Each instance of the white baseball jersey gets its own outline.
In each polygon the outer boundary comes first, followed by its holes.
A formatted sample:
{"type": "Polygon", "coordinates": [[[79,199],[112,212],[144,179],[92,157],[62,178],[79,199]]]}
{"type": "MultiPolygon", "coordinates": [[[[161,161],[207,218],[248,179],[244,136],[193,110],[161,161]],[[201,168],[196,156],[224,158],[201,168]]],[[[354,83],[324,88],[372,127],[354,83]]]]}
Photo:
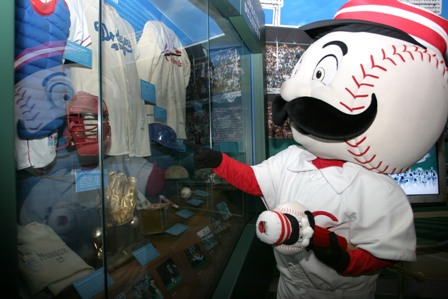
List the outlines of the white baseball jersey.
{"type": "Polygon", "coordinates": [[[108,108],[111,131],[111,143],[108,155],[124,155],[142,157],[150,155],[150,147],[148,125],[144,103],[140,97],[140,82],[135,64],[136,58],[135,48],[136,44],[135,32],[130,23],[120,17],[115,8],[107,4],[102,4],[102,25],[98,24],[98,5],[97,1],[84,0],[83,4],[90,34],[93,42],[90,47],[92,51],[92,69],[81,67],[72,67],[71,70],[74,93],[81,91],[85,91],[95,95],[99,95],[99,78],[102,82],[102,97],[108,108]],[[102,53],[98,53],[98,30],[102,30],[103,35],[102,48],[102,53]],[[102,63],[101,79],[99,76],[98,55],[101,55],[102,63]]]}
{"type": "MultiPolygon", "coordinates": [[[[186,138],[185,126],[186,90],[190,76],[190,62],[187,54],[180,41],[174,32],[164,24],[158,21],[149,21],[145,25],[140,39],[137,48],[140,55],[137,64],[140,78],[149,82],[155,86],[156,92],[156,106],[165,109],[167,113],[167,119],[166,124],[174,129],[178,138],[186,138]]],[[[148,118],[149,123],[154,123],[154,115],[153,106],[147,104],[148,118]]]]}
{"type": "Polygon", "coordinates": [[[54,133],[48,136],[37,139],[20,139],[16,132],[15,137],[15,147],[16,167],[18,170],[25,169],[30,167],[37,168],[43,168],[47,166],[53,162],[56,157],[56,150],[58,135],[58,133],[54,133]]]}
{"type": "Polygon", "coordinates": [[[70,30],[68,40],[69,40],[82,46],[88,46],[91,42],[91,38],[88,30],[87,21],[85,17],[83,8],[81,0],[65,0],[69,8],[70,12],[70,30]]]}
{"type": "MultiPolygon", "coordinates": [[[[377,258],[394,260],[411,261],[415,259],[415,249],[416,241],[412,210],[406,196],[400,187],[388,176],[372,172],[358,165],[347,162],[341,167],[330,167],[318,169],[310,162],[317,157],[295,144],[258,165],[252,166],[269,209],[273,209],[280,204],[290,201],[297,201],[314,214],[316,225],[327,228],[339,235],[346,238],[348,242],[367,251],[377,258]]],[[[305,251],[289,257],[276,254],[277,263],[281,276],[278,290],[280,298],[290,298],[301,295],[305,298],[319,298],[322,291],[336,291],[344,293],[344,298],[350,298],[350,294],[357,298],[366,298],[373,296],[377,275],[364,275],[352,277],[342,276],[321,262],[309,251],[305,251]]]]}
{"type": "MultiPolygon", "coordinates": [[[[35,168],[43,168],[53,162],[56,157],[56,151],[58,135],[56,132],[51,135],[37,139],[20,139],[16,133],[15,142],[15,147],[16,167],[18,170],[25,169],[30,167],[35,168]]],[[[89,33],[86,26],[86,20],[83,12],[81,8],[81,0],[65,0],[70,11],[70,29],[68,39],[83,46],[89,45],[91,41],[89,33]]]]}

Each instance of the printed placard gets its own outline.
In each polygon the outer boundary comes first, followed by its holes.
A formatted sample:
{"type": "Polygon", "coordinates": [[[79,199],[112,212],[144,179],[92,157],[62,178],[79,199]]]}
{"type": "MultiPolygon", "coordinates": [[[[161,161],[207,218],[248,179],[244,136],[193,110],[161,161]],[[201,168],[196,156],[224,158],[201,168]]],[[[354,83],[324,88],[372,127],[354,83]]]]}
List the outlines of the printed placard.
{"type": "Polygon", "coordinates": [[[154,117],[155,121],[162,122],[166,122],[167,120],[167,113],[166,109],[156,106],[154,106],[154,117]]]}
{"type": "Polygon", "coordinates": [[[149,243],[132,252],[133,255],[140,265],[143,266],[147,264],[151,261],[159,256],[160,254],[154,246],[150,243],[149,243]]]}
{"type": "Polygon", "coordinates": [[[191,205],[196,207],[199,206],[204,203],[204,201],[200,199],[194,198],[190,199],[189,199],[185,201],[187,203],[191,205]]]}
{"type": "MultiPolygon", "coordinates": [[[[97,169],[77,169],[75,172],[75,180],[76,184],[75,191],[78,192],[100,189],[101,185],[101,173],[100,169],[96,168],[97,169]]],[[[105,183],[107,186],[107,172],[105,169],[103,177],[105,183]]]]}
{"type": "MultiPolygon", "coordinates": [[[[82,299],[90,299],[104,290],[104,268],[100,268],[95,271],[77,280],[73,284],[74,288],[75,288],[82,299]]],[[[107,282],[109,286],[113,284],[113,280],[111,276],[107,273],[107,282]]]]}
{"type": "Polygon", "coordinates": [[[92,68],[92,50],[76,43],[68,40],[65,47],[63,57],[66,60],[85,66],[89,68],[92,68]]]}
{"type": "Polygon", "coordinates": [[[187,219],[194,215],[195,214],[191,211],[186,209],[183,209],[179,211],[175,214],[185,219],[187,219]]]}
{"type": "Polygon", "coordinates": [[[150,104],[155,105],[156,105],[156,89],[155,85],[154,85],[149,82],[144,80],[140,80],[141,94],[141,99],[150,104]]]}
{"type": "Polygon", "coordinates": [[[176,236],[180,235],[188,229],[188,226],[180,223],[176,223],[176,224],[167,229],[165,232],[171,235],[176,236]]]}

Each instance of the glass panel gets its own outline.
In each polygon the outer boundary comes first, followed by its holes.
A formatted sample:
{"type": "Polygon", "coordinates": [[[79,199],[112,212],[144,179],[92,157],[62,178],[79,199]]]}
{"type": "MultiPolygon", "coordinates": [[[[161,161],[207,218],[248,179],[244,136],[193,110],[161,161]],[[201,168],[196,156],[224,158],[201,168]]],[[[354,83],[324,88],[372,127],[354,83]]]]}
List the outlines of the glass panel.
{"type": "Polygon", "coordinates": [[[50,1],[17,0],[16,5],[16,40],[15,99],[19,262],[22,298],[100,298],[153,298],[158,294],[166,298],[210,298],[248,219],[247,196],[215,175],[211,169],[195,169],[192,150],[183,144],[184,139],[221,151],[244,163],[253,161],[252,55],[227,17],[208,0],[105,0],[99,1],[79,0],[50,1]]]}

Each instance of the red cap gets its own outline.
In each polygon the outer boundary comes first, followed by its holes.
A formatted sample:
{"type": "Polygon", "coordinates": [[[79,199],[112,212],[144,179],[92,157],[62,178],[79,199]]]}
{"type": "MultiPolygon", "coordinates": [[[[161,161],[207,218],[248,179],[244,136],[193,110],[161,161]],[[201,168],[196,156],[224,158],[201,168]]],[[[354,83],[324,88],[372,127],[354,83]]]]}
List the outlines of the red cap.
{"type": "Polygon", "coordinates": [[[418,6],[394,0],[352,0],[344,4],[335,15],[334,20],[358,20],[382,24],[396,28],[410,35],[417,41],[428,48],[440,54],[444,59],[447,54],[448,44],[448,21],[438,15],[418,6]]]}

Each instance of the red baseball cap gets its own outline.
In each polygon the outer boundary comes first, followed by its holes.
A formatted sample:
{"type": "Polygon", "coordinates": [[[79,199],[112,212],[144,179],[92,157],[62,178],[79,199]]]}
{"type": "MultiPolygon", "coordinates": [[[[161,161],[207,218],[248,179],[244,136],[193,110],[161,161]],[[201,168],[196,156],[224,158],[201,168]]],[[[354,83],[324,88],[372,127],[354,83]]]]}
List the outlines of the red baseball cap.
{"type": "Polygon", "coordinates": [[[336,13],[333,20],[318,21],[301,27],[300,29],[304,31],[314,38],[333,30],[338,30],[361,31],[365,28],[369,28],[367,31],[388,35],[421,45],[444,57],[448,54],[448,21],[440,16],[430,11],[415,5],[395,0],[351,0],[344,4],[336,13]],[[374,25],[378,29],[372,29],[374,25]],[[355,29],[358,27],[362,29],[355,29]]]}

